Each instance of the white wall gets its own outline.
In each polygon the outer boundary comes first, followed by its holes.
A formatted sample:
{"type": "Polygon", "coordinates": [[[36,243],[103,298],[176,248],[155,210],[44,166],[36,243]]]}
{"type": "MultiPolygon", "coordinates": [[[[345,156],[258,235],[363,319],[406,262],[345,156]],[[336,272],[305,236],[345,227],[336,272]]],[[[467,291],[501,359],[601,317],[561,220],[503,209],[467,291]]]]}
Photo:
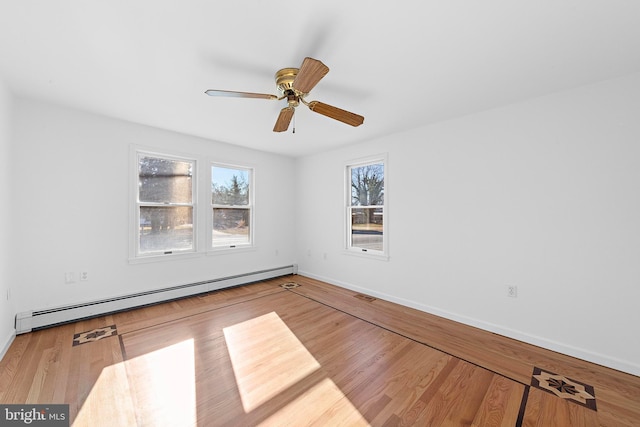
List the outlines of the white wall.
{"type": "Polygon", "coordinates": [[[12,97],[0,79],[0,198],[3,202],[0,211],[0,359],[15,336],[14,322],[15,310],[9,295],[11,282],[10,267],[11,242],[10,241],[12,225],[13,211],[7,202],[11,200],[11,176],[12,164],[10,160],[11,140],[11,107],[12,97]]]}
{"type": "Polygon", "coordinates": [[[327,153],[299,159],[297,197],[298,215],[297,236],[299,272],[305,274],[622,370],[640,375],[640,180],[640,75],[633,75],[405,132],[327,153]],[[343,167],[348,160],[388,152],[387,189],[390,261],[365,259],[343,254],[343,167]],[[518,285],[518,298],[506,297],[506,285],[518,285]]]}
{"type": "Polygon", "coordinates": [[[16,99],[14,114],[15,140],[12,147],[13,187],[13,205],[19,213],[13,219],[14,236],[11,247],[16,281],[12,286],[17,312],[46,308],[189,283],[294,264],[293,214],[294,164],[293,159],[151,128],[29,100],[16,99]],[[256,177],[256,251],[136,264],[129,263],[129,230],[131,162],[131,144],[171,153],[183,153],[194,156],[203,164],[208,159],[254,166],[256,177]],[[65,284],[65,272],[89,272],[89,281],[65,284]]]}

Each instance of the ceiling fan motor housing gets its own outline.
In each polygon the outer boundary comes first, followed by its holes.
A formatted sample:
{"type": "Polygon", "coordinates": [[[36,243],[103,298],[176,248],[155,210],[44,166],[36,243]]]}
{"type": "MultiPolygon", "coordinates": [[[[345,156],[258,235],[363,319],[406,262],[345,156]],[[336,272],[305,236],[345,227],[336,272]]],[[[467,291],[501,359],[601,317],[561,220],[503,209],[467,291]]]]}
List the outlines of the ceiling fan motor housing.
{"type": "Polygon", "coordinates": [[[293,86],[294,82],[299,70],[298,68],[285,68],[278,71],[275,76],[277,86],[279,91],[283,93],[287,98],[288,105],[292,107],[298,107],[300,98],[306,95],[296,90],[293,86]]]}
{"type": "Polygon", "coordinates": [[[276,72],[275,78],[278,89],[284,94],[289,90],[294,92],[293,83],[298,73],[299,69],[297,68],[284,68],[276,72]]]}

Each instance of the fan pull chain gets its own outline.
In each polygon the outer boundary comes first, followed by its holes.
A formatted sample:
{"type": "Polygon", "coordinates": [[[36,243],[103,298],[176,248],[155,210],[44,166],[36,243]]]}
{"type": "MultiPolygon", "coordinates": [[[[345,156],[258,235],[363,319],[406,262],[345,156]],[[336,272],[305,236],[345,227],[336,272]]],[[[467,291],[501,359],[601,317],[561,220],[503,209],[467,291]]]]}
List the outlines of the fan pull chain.
{"type": "Polygon", "coordinates": [[[295,125],[296,119],[295,114],[294,112],[293,119],[293,126],[292,133],[295,134],[295,125]]]}

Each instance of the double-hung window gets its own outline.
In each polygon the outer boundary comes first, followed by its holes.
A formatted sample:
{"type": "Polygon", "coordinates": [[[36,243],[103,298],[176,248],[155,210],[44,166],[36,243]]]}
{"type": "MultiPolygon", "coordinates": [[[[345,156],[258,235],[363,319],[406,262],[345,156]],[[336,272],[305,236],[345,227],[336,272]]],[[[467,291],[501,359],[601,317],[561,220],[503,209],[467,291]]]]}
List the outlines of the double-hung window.
{"type": "Polygon", "coordinates": [[[218,164],[214,164],[211,168],[211,205],[212,223],[211,248],[216,249],[246,247],[251,246],[253,242],[252,228],[253,214],[253,170],[249,168],[218,164]]]}
{"type": "Polygon", "coordinates": [[[136,214],[138,233],[136,245],[136,257],[165,255],[195,251],[195,185],[194,180],[196,164],[194,160],[142,152],[137,152],[137,205],[136,214]]]}
{"type": "Polygon", "coordinates": [[[346,228],[347,232],[346,241],[347,250],[359,253],[387,256],[385,197],[385,158],[379,158],[347,165],[346,174],[346,228]]]}

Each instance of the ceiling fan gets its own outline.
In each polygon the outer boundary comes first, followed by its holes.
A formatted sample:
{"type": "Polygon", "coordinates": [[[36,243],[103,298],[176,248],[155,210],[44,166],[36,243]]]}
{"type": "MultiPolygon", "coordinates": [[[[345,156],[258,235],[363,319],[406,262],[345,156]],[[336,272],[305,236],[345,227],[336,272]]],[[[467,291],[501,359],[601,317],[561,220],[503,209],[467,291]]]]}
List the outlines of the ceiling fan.
{"type": "Polygon", "coordinates": [[[276,100],[287,99],[288,106],[281,110],[273,128],[273,132],[282,132],[287,130],[294,115],[295,109],[300,103],[304,104],[312,111],[355,127],[361,125],[364,121],[364,117],[348,111],[317,101],[307,102],[305,98],[321,79],[329,72],[329,68],[320,61],[306,56],[300,68],[284,68],[276,72],[275,77],[277,88],[282,93],[280,97],[270,94],[216,90],[205,90],[206,95],[215,96],[249,98],[276,100]]]}

